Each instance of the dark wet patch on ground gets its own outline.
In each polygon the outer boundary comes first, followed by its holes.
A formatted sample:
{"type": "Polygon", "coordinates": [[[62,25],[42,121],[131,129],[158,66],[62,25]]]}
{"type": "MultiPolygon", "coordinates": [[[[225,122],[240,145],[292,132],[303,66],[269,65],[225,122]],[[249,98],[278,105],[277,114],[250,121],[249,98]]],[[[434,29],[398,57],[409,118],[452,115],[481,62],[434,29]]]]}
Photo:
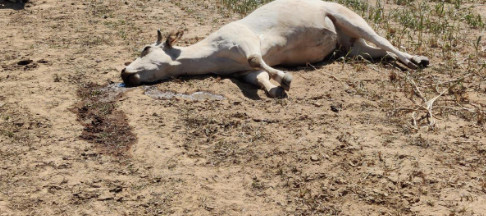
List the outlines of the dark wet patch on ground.
{"type": "Polygon", "coordinates": [[[122,95],[125,89],[113,84],[106,86],[102,86],[91,83],[86,84],[82,84],[78,90],[77,94],[81,101],[71,110],[77,114],[77,119],[84,127],[83,131],[80,137],[89,142],[95,144],[100,153],[115,156],[128,156],[128,152],[131,147],[137,140],[136,135],[132,132],[132,128],[128,123],[127,117],[123,111],[117,109],[116,102],[118,98],[122,95]]]}

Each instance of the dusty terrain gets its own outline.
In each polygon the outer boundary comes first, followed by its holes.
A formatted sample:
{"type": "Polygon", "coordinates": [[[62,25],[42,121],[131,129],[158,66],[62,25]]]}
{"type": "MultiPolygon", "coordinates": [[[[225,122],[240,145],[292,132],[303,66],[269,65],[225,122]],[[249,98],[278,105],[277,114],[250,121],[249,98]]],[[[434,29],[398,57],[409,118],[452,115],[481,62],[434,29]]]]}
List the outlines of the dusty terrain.
{"type": "MultiPolygon", "coordinates": [[[[229,77],[206,76],[178,78],[154,85],[127,89],[118,87],[120,70],[138,55],[143,45],[154,42],[158,27],[164,32],[182,28],[186,32],[181,45],[194,43],[226,23],[239,18],[250,9],[231,1],[147,0],[134,1],[96,0],[31,0],[23,9],[4,0],[0,2],[0,215],[328,215],[486,215],[486,42],[484,22],[486,5],[482,0],[456,1],[436,1],[390,0],[364,8],[360,11],[377,31],[408,52],[428,56],[432,62],[429,68],[406,72],[396,63],[334,57],[319,64],[283,69],[293,72],[294,82],[287,99],[269,99],[262,90],[229,77]],[[194,100],[182,97],[160,100],[144,93],[149,90],[188,94],[201,91],[223,96],[224,100],[194,100]],[[437,96],[429,113],[426,103],[437,96]]],[[[359,10],[359,1],[342,1],[359,10]]]]}

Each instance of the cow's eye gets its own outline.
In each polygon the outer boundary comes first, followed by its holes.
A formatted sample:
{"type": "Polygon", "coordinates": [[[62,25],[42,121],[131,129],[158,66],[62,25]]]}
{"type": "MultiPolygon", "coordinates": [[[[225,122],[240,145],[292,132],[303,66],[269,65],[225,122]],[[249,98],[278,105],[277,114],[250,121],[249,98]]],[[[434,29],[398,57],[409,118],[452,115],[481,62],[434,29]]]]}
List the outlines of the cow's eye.
{"type": "Polygon", "coordinates": [[[150,47],[148,46],[144,48],[141,54],[142,57],[148,54],[150,49],[150,47]]]}

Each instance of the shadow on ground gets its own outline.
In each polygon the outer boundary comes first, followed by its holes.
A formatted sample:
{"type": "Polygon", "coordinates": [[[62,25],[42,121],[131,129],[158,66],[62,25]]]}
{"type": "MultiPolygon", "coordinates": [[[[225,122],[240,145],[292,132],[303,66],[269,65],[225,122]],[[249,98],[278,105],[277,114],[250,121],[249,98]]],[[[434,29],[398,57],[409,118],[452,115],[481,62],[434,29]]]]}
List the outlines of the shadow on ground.
{"type": "Polygon", "coordinates": [[[21,10],[25,8],[25,4],[29,1],[27,0],[17,0],[16,2],[12,2],[5,0],[0,0],[0,10],[2,9],[6,9],[21,10]]]}

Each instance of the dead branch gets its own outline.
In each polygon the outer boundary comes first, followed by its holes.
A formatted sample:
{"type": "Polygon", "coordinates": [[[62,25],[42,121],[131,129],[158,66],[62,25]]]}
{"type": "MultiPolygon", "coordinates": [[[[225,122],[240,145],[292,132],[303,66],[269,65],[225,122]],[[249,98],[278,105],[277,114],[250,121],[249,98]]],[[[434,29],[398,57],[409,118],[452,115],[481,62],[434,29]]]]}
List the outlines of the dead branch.
{"type": "MultiPolygon", "coordinates": [[[[415,111],[412,115],[412,118],[414,123],[419,122],[423,119],[427,119],[428,125],[431,129],[432,128],[436,126],[436,119],[440,120],[440,118],[435,117],[433,114],[433,106],[436,100],[442,96],[452,88],[456,86],[458,82],[463,81],[466,76],[452,80],[440,83],[440,84],[451,83],[455,83],[449,87],[441,92],[436,96],[431,99],[427,99],[425,95],[422,92],[413,79],[410,78],[407,73],[406,79],[412,86],[415,94],[421,98],[423,100],[424,104],[416,104],[417,107],[425,111],[426,111],[426,115],[421,117],[418,121],[415,117],[415,111]]],[[[439,84],[435,86],[437,91],[437,86],[438,87],[439,84]]]]}
{"type": "Polygon", "coordinates": [[[418,96],[419,96],[426,104],[427,100],[424,95],[420,90],[418,86],[416,85],[415,81],[411,79],[408,75],[408,72],[406,78],[406,79],[412,86],[413,88],[414,86],[414,93],[418,96]]]}

